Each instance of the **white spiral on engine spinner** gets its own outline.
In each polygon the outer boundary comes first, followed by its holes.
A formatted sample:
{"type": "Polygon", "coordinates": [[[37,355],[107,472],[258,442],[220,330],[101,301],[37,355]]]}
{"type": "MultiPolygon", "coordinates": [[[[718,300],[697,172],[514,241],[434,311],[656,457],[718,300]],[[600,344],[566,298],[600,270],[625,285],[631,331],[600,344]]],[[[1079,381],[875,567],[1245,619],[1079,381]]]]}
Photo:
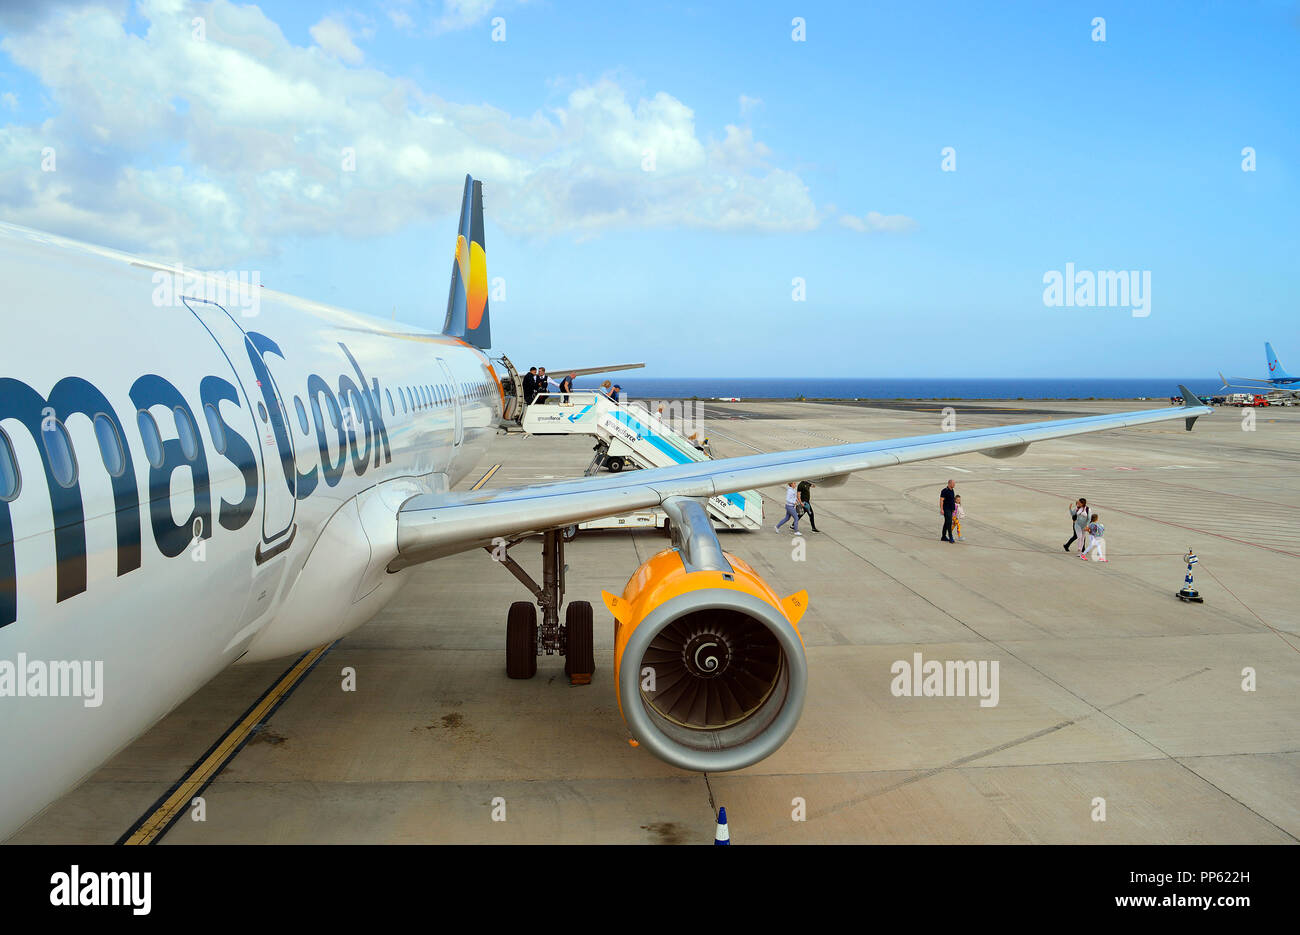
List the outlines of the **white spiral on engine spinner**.
{"type": "Polygon", "coordinates": [[[711,655],[707,657],[706,661],[701,662],[700,657],[700,653],[705,649],[709,647],[716,647],[720,644],[713,642],[709,642],[700,645],[695,652],[694,657],[695,664],[700,670],[711,672],[717,669],[720,664],[719,659],[717,655],[711,655]]]}

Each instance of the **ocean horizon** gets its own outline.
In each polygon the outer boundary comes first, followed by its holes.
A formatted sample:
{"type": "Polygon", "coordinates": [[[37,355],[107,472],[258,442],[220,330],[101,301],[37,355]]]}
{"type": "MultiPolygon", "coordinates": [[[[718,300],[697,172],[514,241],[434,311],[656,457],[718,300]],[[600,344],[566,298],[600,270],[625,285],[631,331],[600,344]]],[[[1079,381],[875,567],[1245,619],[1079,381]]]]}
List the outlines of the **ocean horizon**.
{"type": "Polygon", "coordinates": [[[1178,385],[1183,382],[1200,397],[1218,395],[1232,391],[1221,389],[1221,380],[1163,377],[1101,378],[869,378],[641,377],[634,371],[579,377],[576,388],[590,388],[608,379],[621,385],[625,396],[633,398],[690,398],[713,399],[725,397],[795,399],[1152,399],[1161,401],[1178,394],[1178,385]]]}

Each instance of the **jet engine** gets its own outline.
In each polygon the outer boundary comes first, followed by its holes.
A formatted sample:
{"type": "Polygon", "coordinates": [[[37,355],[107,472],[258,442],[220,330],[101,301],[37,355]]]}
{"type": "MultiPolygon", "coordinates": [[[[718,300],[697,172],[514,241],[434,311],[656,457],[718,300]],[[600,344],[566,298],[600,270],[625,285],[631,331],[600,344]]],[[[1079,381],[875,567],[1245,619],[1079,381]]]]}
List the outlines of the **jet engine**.
{"type": "Polygon", "coordinates": [[[747,563],[723,551],[704,507],[693,499],[671,498],[663,504],[669,516],[674,547],[650,558],[632,575],[620,597],[604,591],[604,601],[615,618],[615,676],[621,713],[635,739],[662,759],[684,769],[713,772],[740,769],[772,754],[792,734],[802,711],[807,681],[806,659],[797,624],[807,607],[806,590],[781,599],[747,563]]]}

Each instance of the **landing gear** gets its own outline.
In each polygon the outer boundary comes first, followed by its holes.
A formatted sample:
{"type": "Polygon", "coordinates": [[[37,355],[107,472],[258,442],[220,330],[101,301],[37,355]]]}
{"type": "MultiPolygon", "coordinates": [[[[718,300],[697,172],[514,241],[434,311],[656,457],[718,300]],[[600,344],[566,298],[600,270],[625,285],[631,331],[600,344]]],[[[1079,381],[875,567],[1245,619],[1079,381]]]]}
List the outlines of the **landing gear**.
{"type": "Polygon", "coordinates": [[[589,685],[594,669],[593,615],[592,604],[584,601],[572,601],[566,609],[564,625],[560,623],[560,608],[563,602],[565,566],[563,558],[564,541],[576,534],[576,526],[565,529],[548,530],[543,535],[543,582],[540,587],[509,554],[509,549],[524,540],[518,539],[507,544],[503,553],[498,547],[484,547],[486,551],[507,568],[536,598],[536,606],[528,602],[512,602],[507,619],[507,676],[516,679],[526,679],[535,676],[539,654],[562,654],[566,656],[565,672],[573,685],[589,685]],[[540,628],[537,619],[537,608],[541,610],[540,628]]]}
{"type": "Polygon", "coordinates": [[[585,601],[570,602],[566,610],[566,625],[567,647],[565,672],[570,678],[572,685],[589,684],[594,670],[594,649],[593,626],[594,617],[592,605],[585,601]]]}
{"type": "Polygon", "coordinates": [[[513,602],[510,607],[507,620],[506,657],[506,668],[508,677],[514,679],[528,679],[536,674],[537,641],[536,608],[528,602],[513,602]]]}

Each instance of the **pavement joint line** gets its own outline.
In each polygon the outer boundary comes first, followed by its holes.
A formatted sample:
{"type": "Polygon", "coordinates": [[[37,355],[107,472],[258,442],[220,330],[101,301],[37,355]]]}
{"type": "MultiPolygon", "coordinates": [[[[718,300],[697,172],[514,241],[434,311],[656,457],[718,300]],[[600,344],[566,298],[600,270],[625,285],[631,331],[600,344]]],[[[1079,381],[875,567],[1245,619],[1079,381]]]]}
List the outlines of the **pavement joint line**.
{"type": "Polygon", "coordinates": [[[243,748],[256,730],[264,725],[326,653],[336,645],[337,641],[302,654],[190,768],[116,843],[126,845],[155,845],[189,807],[193,797],[201,793],[243,748]]]}
{"type": "Polygon", "coordinates": [[[1297,647],[1284,637],[1280,631],[1261,617],[1219,579],[1220,578],[1207,568],[1205,572],[1230,594],[1235,600],[1262,624],[1270,630],[1282,640],[1287,645],[1295,651],[1300,652],[1300,647],[1297,647]]]}

